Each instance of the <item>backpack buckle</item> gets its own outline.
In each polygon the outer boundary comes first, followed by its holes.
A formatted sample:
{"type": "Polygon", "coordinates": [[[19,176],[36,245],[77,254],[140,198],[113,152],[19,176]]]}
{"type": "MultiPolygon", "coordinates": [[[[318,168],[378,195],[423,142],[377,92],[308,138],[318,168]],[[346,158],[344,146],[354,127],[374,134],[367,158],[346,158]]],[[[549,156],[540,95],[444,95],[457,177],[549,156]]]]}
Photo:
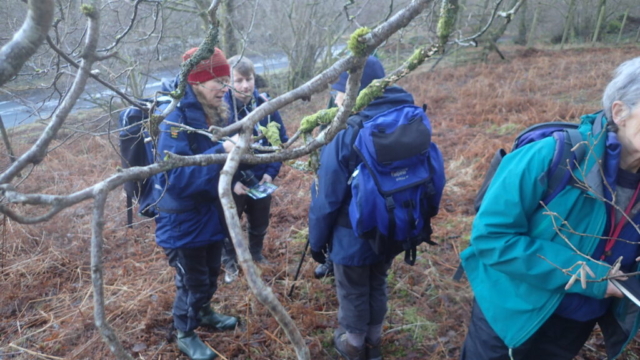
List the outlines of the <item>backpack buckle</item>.
{"type": "Polygon", "coordinates": [[[395,203],[392,197],[390,196],[386,196],[385,199],[385,206],[388,211],[392,211],[396,209],[395,203]]]}

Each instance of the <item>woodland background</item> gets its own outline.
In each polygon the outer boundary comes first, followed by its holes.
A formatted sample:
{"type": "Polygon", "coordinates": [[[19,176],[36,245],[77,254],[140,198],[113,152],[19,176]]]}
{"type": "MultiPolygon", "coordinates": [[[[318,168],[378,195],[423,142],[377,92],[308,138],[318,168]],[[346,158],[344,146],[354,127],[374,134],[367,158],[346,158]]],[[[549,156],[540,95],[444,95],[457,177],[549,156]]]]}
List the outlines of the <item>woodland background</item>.
{"type": "MultiPolygon", "coordinates": [[[[440,213],[434,221],[436,246],[420,246],[418,263],[411,268],[398,259],[389,274],[390,310],[384,330],[383,351],[387,359],[457,359],[473,297],[466,280],[453,282],[459,252],[467,246],[473,214],[473,198],[495,149],[509,146],[517,133],[531,124],[554,120],[575,121],[581,114],[598,111],[602,92],[617,64],[639,55],[640,12],[635,1],[526,1],[508,25],[498,19],[475,45],[451,43],[444,55],[432,58],[398,84],[413,93],[417,104],[426,103],[434,131],[433,139],[440,147],[446,160],[448,180],[440,213]]],[[[92,206],[85,202],[67,208],[50,221],[27,225],[3,216],[0,244],[0,359],[105,359],[114,357],[94,324],[90,256],[92,206]]],[[[341,0],[316,3],[301,1],[233,1],[225,1],[221,17],[235,40],[223,36],[221,45],[229,55],[244,51],[247,55],[265,58],[286,54],[290,68],[264,72],[265,88],[274,97],[300,85],[336,60],[327,47],[343,43],[356,26],[345,14],[353,15],[359,24],[374,24],[409,1],[363,1],[344,11],[341,0]]],[[[173,272],[153,237],[154,221],[138,217],[133,227],[127,229],[124,193],[115,190],[106,200],[103,261],[106,316],[129,352],[139,359],[186,359],[171,342],[171,304],[173,300],[173,272]]],[[[307,257],[292,297],[287,296],[305,244],[309,187],[314,175],[284,165],[278,178],[265,254],[275,265],[261,268],[261,275],[299,327],[313,359],[339,359],[330,342],[336,322],[337,301],[332,279],[313,280],[314,261],[307,257]]],[[[163,70],[178,73],[181,53],[201,42],[207,19],[200,16],[209,3],[196,1],[114,1],[102,3],[102,35],[100,47],[107,49],[116,42],[119,56],[106,59],[94,67],[103,79],[131,96],[141,96],[144,83],[155,80],[147,75],[163,70]],[[134,11],[139,11],[135,26],[118,42],[134,11]]],[[[106,88],[91,82],[83,94],[97,104],[95,109],[74,111],[51,145],[45,159],[15,181],[24,193],[69,194],[102,181],[120,165],[115,118],[126,102],[101,95],[106,88]]],[[[244,278],[231,284],[221,284],[213,300],[220,311],[241,316],[241,326],[233,332],[200,332],[201,337],[227,359],[292,359],[296,356],[278,323],[250,292],[244,278]]],[[[43,104],[63,98],[74,75],[70,66],[45,44],[29,59],[16,77],[0,88],[0,101],[14,101],[28,106],[42,119],[35,123],[6,129],[12,146],[0,159],[0,169],[11,166],[11,154],[23,154],[36,142],[51,112],[43,104]]],[[[377,53],[389,71],[399,66],[415,47],[435,41],[434,31],[438,1],[430,9],[382,45],[377,53]]],[[[58,48],[71,56],[79,54],[83,31],[78,10],[82,1],[56,1],[57,23],[49,34],[58,48]]],[[[496,1],[459,1],[461,8],[452,38],[460,38],[481,28],[490,15],[496,1]]],[[[327,106],[328,90],[312,96],[309,102],[298,101],[280,110],[290,135],[298,129],[301,118],[327,106]]],[[[26,16],[26,5],[18,0],[0,3],[0,17],[8,23],[0,29],[0,43],[8,41],[26,16]]],[[[600,335],[596,331],[578,359],[605,359],[600,335]]],[[[621,359],[640,359],[640,342],[633,341],[621,359]]],[[[14,203],[13,209],[29,215],[41,214],[41,209],[14,203]]]]}

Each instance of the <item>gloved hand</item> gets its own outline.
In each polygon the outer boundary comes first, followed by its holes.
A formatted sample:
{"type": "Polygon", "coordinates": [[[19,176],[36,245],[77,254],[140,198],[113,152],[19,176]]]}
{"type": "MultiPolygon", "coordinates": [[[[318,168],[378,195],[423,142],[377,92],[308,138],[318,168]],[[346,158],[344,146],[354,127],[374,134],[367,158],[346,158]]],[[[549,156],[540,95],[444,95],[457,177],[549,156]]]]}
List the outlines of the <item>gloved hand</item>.
{"type": "Polygon", "coordinates": [[[316,251],[312,249],[311,250],[311,255],[314,260],[315,261],[321,264],[324,264],[326,261],[326,251],[324,250],[316,251]]]}

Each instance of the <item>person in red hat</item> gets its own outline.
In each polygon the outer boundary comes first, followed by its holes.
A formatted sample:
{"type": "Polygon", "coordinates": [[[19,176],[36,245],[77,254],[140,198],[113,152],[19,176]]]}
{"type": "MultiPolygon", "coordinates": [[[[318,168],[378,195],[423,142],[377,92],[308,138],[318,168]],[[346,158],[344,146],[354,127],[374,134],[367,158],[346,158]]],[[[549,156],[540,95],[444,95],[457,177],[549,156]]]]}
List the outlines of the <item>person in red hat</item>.
{"type": "MultiPolygon", "coordinates": [[[[175,268],[176,293],[172,311],[174,326],[177,331],[177,343],[180,350],[193,360],[210,360],[218,355],[201,340],[194,331],[199,325],[222,330],[234,329],[237,324],[237,318],[216,313],[211,306],[211,300],[217,288],[217,280],[221,270],[221,257],[226,230],[223,215],[219,209],[218,182],[223,163],[214,165],[181,167],[156,175],[154,179],[157,188],[161,193],[158,197],[156,223],[156,243],[164,249],[170,266],[175,268]]],[[[183,156],[224,153],[233,150],[233,142],[214,143],[206,136],[193,132],[185,131],[183,125],[190,128],[207,130],[212,126],[223,127],[228,124],[228,110],[223,100],[230,78],[230,68],[223,52],[216,48],[213,55],[197,64],[188,75],[185,95],[177,106],[160,125],[157,149],[160,156],[166,152],[183,156]]],[[[171,84],[163,84],[163,91],[173,91],[178,85],[175,79],[171,84]]],[[[183,55],[183,61],[190,59],[198,49],[193,47],[183,55]]]]}

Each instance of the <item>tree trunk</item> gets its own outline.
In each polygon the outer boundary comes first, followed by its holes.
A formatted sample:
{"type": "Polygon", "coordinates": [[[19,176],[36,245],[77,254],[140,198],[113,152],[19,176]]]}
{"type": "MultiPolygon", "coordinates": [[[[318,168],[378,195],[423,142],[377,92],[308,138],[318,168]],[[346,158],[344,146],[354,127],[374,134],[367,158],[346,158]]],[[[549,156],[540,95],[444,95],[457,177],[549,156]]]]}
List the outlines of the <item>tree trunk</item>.
{"type": "Polygon", "coordinates": [[[529,35],[527,39],[526,46],[529,47],[532,45],[538,17],[540,6],[536,6],[531,26],[529,33],[529,35]]]}
{"type": "Polygon", "coordinates": [[[1,135],[9,156],[10,162],[12,163],[14,162],[16,158],[13,151],[4,123],[1,116],[0,117],[0,131],[1,135]]]}
{"type": "Polygon", "coordinates": [[[527,3],[525,2],[522,6],[520,12],[521,12],[520,17],[520,21],[518,27],[518,33],[515,39],[514,38],[514,43],[520,45],[526,45],[527,41],[527,24],[526,22],[527,18],[526,13],[527,15],[527,3]]]}
{"type": "Polygon", "coordinates": [[[604,17],[605,10],[606,6],[606,0],[601,0],[600,2],[599,9],[599,13],[592,42],[593,43],[597,42],[599,37],[601,27],[604,17]]]}
{"type": "Polygon", "coordinates": [[[221,44],[222,49],[227,57],[228,58],[237,54],[238,54],[238,42],[234,35],[234,30],[232,24],[234,17],[233,9],[235,5],[233,0],[222,0],[222,15],[223,13],[221,24],[222,29],[221,44]]]}
{"type": "MultiPolygon", "coordinates": [[[[499,50],[497,46],[498,41],[504,34],[509,24],[511,18],[507,18],[503,23],[498,26],[492,27],[491,31],[487,31],[486,35],[483,36],[487,44],[483,48],[481,58],[483,62],[487,60],[489,55],[492,51],[496,51],[501,58],[504,59],[503,54],[499,50]]],[[[512,0],[509,9],[514,9],[519,2],[519,0],[512,0]]],[[[517,12],[512,15],[514,15],[518,12],[517,12]]]]}
{"type": "Polygon", "coordinates": [[[490,0],[485,0],[484,6],[482,8],[482,14],[479,19],[478,23],[478,27],[476,30],[478,31],[483,28],[486,18],[485,14],[489,9],[490,0]]]}
{"type": "MultiPolygon", "coordinates": [[[[458,10],[458,15],[456,21],[456,29],[460,29],[461,25],[461,21],[462,15],[460,12],[462,9],[463,12],[465,8],[466,10],[466,0],[461,0],[460,3],[460,8],[461,10],[458,10]]],[[[454,66],[458,66],[458,58],[459,58],[457,49],[455,50],[454,51],[454,66]]]]}
{"type": "Polygon", "coordinates": [[[206,29],[209,25],[210,24],[209,19],[207,12],[208,7],[209,5],[208,0],[193,0],[196,4],[199,10],[198,15],[203,22],[203,28],[206,29]]]}
{"type": "Polygon", "coordinates": [[[571,0],[566,18],[560,48],[562,50],[569,34],[570,27],[571,29],[573,25],[573,19],[575,8],[575,1],[577,0],[571,0]]]}
{"type": "Polygon", "coordinates": [[[622,22],[616,43],[619,43],[621,39],[626,22],[628,16],[629,10],[627,9],[624,14],[623,20],[622,22]]]}

